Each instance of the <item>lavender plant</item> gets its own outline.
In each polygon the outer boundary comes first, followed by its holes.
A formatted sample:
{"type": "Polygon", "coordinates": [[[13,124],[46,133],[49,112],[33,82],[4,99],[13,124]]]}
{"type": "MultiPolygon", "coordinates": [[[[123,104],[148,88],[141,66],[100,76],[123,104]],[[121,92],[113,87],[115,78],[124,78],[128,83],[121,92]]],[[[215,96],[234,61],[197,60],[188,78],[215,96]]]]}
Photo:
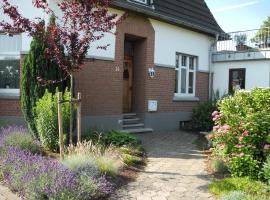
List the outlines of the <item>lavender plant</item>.
{"type": "MultiPolygon", "coordinates": [[[[13,191],[17,192],[22,199],[33,200],[79,200],[100,199],[109,195],[113,192],[113,185],[108,181],[106,177],[96,173],[90,176],[87,170],[86,170],[91,163],[86,163],[86,165],[79,166],[75,166],[75,171],[62,164],[56,160],[36,154],[32,154],[30,151],[14,146],[5,146],[5,150],[0,152],[0,173],[5,184],[13,191]]],[[[27,130],[21,127],[9,127],[5,129],[1,129],[0,136],[0,147],[3,147],[5,143],[5,138],[10,136],[15,132],[17,134],[27,135],[27,130]]]]}

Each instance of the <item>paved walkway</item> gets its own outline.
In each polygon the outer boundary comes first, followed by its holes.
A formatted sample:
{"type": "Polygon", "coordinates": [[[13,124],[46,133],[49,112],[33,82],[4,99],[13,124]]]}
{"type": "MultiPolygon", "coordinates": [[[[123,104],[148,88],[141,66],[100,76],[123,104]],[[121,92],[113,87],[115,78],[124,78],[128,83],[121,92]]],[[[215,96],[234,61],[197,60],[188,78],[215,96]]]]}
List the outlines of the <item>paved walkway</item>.
{"type": "Polygon", "coordinates": [[[148,154],[148,163],[144,171],[139,174],[139,176],[135,182],[130,183],[122,188],[114,199],[121,200],[130,200],[128,199],[137,200],[210,200],[214,199],[212,195],[207,192],[207,187],[210,182],[210,178],[206,171],[205,157],[196,147],[192,142],[196,139],[196,136],[188,133],[180,132],[165,133],[159,132],[161,133],[148,133],[139,135],[148,154]]]}
{"type": "Polygon", "coordinates": [[[0,183],[0,200],[20,200],[20,198],[18,197],[13,193],[6,187],[4,186],[0,183]]]}

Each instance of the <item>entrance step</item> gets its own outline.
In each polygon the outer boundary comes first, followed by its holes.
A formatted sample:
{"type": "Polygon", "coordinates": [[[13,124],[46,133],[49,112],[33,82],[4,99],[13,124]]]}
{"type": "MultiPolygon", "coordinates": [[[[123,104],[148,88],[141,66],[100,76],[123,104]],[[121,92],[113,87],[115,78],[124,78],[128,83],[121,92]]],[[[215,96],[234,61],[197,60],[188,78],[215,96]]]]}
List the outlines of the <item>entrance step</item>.
{"type": "Polygon", "coordinates": [[[126,125],[127,124],[131,124],[138,123],[140,120],[140,118],[130,118],[126,119],[124,117],[123,121],[123,124],[126,125]]]}
{"type": "Polygon", "coordinates": [[[122,130],[122,132],[129,133],[142,133],[153,132],[153,129],[149,128],[138,128],[136,129],[128,129],[122,130]]]}
{"type": "Polygon", "coordinates": [[[123,115],[123,119],[127,119],[134,118],[136,117],[136,113],[124,113],[123,115]]]}
{"type": "Polygon", "coordinates": [[[153,132],[153,129],[149,128],[145,128],[145,124],[141,122],[141,120],[137,115],[136,113],[125,113],[124,115],[123,113],[122,127],[122,131],[128,133],[140,133],[153,132]]]}
{"type": "Polygon", "coordinates": [[[144,124],[142,123],[135,123],[137,124],[132,124],[122,125],[122,128],[125,129],[131,128],[132,129],[133,128],[144,127],[144,124]]]}

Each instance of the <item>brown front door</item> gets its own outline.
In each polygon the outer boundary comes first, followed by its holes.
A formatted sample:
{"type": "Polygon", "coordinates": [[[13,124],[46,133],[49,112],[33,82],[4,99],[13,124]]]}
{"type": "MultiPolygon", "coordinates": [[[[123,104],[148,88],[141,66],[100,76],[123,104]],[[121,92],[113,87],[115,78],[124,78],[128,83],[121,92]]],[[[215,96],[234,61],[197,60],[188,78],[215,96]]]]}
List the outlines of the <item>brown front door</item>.
{"type": "Polygon", "coordinates": [[[124,63],[123,66],[123,112],[125,113],[132,112],[132,95],[133,77],[133,61],[132,57],[125,57],[124,63]]]}

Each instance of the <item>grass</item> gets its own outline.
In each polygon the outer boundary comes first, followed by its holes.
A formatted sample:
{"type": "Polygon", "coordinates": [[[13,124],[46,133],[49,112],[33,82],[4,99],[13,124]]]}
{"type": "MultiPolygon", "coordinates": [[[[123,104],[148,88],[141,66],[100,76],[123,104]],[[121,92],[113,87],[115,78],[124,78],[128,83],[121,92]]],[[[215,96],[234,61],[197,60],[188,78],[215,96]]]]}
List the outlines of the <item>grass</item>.
{"type": "Polygon", "coordinates": [[[254,198],[254,199],[258,198],[265,199],[266,196],[270,194],[266,192],[266,185],[261,182],[249,179],[250,178],[244,177],[246,178],[226,178],[221,180],[215,181],[209,185],[209,191],[215,195],[219,197],[222,197],[228,195],[233,192],[236,191],[240,191],[245,193],[248,197],[249,198],[254,198]]]}
{"type": "Polygon", "coordinates": [[[104,155],[102,156],[98,156],[100,157],[95,158],[95,162],[100,172],[103,174],[111,176],[116,176],[118,174],[121,167],[121,163],[116,159],[115,159],[108,155],[104,155]]]}

